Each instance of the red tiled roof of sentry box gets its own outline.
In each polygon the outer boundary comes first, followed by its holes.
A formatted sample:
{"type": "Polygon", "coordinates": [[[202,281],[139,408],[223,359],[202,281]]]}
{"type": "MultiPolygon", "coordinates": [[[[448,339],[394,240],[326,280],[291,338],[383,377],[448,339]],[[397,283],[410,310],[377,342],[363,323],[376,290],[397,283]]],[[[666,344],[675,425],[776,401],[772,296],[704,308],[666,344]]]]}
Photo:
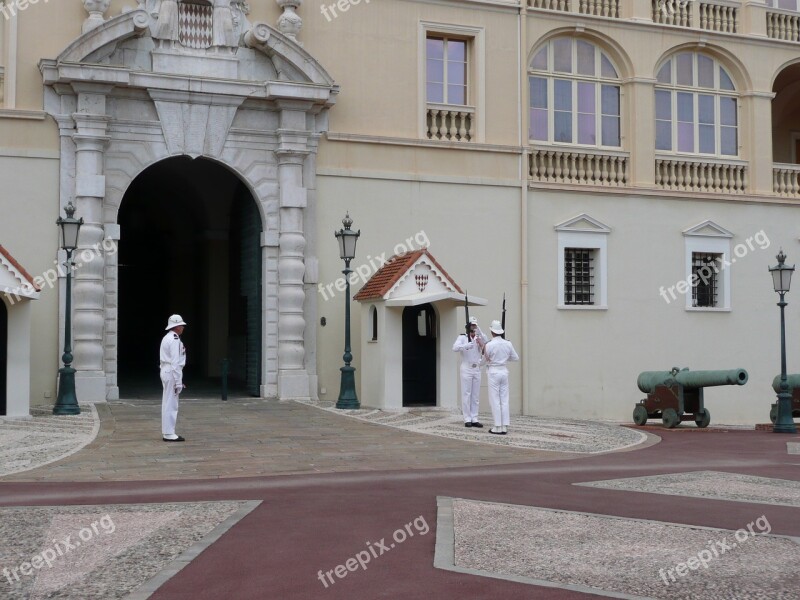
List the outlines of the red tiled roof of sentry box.
{"type": "Polygon", "coordinates": [[[10,253],[10,252],[0,245],[0,252],[14,267],[20,274],[24,278],[29,282],[32,288],[38,292],[42,289],[34,282],[33,278],[22,266],[10,253]]]}
{"type": "Polygon", "coordinates": [[[464,293],[461,289],[430,253],[426,249],[422,249],[393,256],[372,276],[352,299],[358,301],[382,298],[387,294],[407,270],[415,264],[419,258],[425,255],[442,275],[454,286],[458,293],[464,293]]]}

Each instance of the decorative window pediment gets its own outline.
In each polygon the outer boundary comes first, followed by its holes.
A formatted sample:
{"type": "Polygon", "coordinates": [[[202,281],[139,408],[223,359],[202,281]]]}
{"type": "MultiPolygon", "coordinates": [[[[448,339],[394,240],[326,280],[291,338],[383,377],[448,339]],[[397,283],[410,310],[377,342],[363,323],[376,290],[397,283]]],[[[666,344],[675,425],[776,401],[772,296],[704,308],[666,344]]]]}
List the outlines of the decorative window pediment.
{"type": "Polygon", "coordinates": [[[585,213],[579,215],[554,226],[556,231],[570,231],[596,233],[603,233],[607,234],[611,232],[611,228],[603,223],[593,218],[585,213]]]}
{"type": "Polygon", "coordinates": [[[683,231],[683,236],[693,236],[712,237],[731,238],[733,237],[733,233],[710,220],[706,220],[694,226],[683,231]]]}

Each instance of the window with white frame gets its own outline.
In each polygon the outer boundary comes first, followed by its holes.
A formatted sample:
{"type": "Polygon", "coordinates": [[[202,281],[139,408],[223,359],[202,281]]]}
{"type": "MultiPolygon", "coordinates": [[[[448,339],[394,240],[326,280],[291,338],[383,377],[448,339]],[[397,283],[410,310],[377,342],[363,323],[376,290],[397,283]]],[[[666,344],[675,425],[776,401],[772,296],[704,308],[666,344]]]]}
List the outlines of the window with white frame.
{"type": "Polygon", "coordinates": [[[596,147],[620,147],[620,87],[618,71],[609,57],[597,46],[583,39],[570,37],[559,37],[549,41],[535,53],[529,67],[529,103],[530,117],[529,140],[538,142],[574,144],[596,147]]]}
{"type": "Polygon", "coordinates": [[[468,40],[450,37],[429,33],[426,42],[426,94],[427,102],[434,103],[463,106],[468,104],[468,40]]]}
{"type": "Polygon", "coordinates": [[[730,269],[732,233],[711,221],[706,221],[683,232],[685,241],[685,281],[680,282],[668,290],[670,296],[675,297],[677,293],[685,293],[686,300],[685,304],[686,310],[730,311],[730,269]]]}
{"type": "Polygon", "coordinates": [[[738,155],[738,97],[732,79],[724,67],[714,58],[698,52],[681,52],[668,59],[658,70],[655,95],[656,131],[656,150],[671,152],[733,157],[738,155]]]}
{"type": "Polygon", "coordinates": [[[557,307],[563,309],[607,309],[607,237],[612,229],[584,213],[565,222],[555,226],[558,238],[558,260],[557,307]]]}

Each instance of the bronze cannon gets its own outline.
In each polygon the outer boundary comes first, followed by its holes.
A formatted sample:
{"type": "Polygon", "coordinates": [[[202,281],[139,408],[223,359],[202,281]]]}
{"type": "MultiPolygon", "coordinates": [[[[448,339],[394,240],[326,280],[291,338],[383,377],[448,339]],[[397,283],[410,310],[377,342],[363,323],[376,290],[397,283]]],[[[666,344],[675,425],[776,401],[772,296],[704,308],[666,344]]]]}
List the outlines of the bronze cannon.
{"type": "Polygon", "coordinates": [[[743,369],[708,371],[692,371],[675,367],[670,371],[648,371],[640,373],[637,382],[639,390],[649,395],[635,406],[633,413],[633,422],[638,425],[644,425],[649,418],[661,418],[665,428],[675,428],[680,422],[694,420],[697,426],[701,428],[707,427],[710,422],[710,412],[704,406],[703,388],[708,387],[731,385],[744,385],[749,379],[747,371],[743,369]]]}
{"type": "MultiPolygon", "coordinates": [[[[788,388],[792,398],[792,418],[800,418],[800,374],[789,374],[787,377],[788,388]]],[[[773,424],[777,421],[777,403],[772,403],[770,413],[770,418],[773,424]]],[[[773,379],[772,388],[776,393],[780,393],[780,374],[773,379]]]]}

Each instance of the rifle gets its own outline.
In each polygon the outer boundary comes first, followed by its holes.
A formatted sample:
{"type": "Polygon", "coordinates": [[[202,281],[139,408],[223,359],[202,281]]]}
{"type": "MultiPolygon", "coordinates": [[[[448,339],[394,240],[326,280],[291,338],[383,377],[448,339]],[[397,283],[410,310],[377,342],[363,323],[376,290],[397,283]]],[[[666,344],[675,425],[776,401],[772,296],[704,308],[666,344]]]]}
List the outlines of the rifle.
{"type": "Polygon", "coordinates": [[[465,292],[465,320],[466,318],[465,325],[465,331],[468,341],[470,334],[470,322],[468,302],[468,293],[465,292]]]}
{"type": "Polygon", "coordinates": [[[506,337],[505,333],[506,325],[506,302],[505,293],[504,293],[502,306],[501,327],[504,331],[504,332],[501,336],[504,340],[506,337]]]}

